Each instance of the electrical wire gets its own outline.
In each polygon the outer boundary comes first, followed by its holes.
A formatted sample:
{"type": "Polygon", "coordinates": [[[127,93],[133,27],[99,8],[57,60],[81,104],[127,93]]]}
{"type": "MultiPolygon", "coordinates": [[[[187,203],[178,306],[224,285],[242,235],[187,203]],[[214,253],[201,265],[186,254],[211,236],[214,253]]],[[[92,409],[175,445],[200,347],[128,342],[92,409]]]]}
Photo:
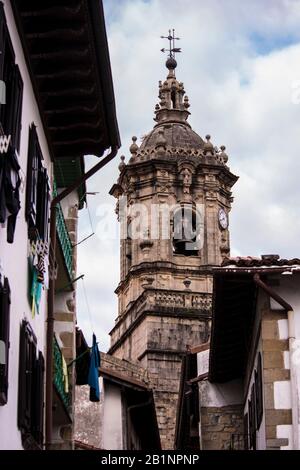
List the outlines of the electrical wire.
{"type": "Polygon", "coordinates": [[[86,290],[85,285],[84,278],[82,278],[82,283],[84,295],[87,309],[89,317],[90,325],[92,333],[93,335],[94,333],[94,327],[91,312],[89,304],[86,290]]]}

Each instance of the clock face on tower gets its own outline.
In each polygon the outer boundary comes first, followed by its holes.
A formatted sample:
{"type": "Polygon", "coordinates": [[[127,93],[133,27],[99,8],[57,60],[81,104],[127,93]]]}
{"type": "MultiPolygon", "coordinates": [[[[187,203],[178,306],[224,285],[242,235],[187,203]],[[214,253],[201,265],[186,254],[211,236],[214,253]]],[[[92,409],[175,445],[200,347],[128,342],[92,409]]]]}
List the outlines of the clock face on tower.
{"type": "Polygon", "coordinates": [[[220,208],[218,214],[218,218],[219,224],[221,228],[221,229],[225,230],[228,226],[228,217],[224,209],[222,208],[220,208]]]}

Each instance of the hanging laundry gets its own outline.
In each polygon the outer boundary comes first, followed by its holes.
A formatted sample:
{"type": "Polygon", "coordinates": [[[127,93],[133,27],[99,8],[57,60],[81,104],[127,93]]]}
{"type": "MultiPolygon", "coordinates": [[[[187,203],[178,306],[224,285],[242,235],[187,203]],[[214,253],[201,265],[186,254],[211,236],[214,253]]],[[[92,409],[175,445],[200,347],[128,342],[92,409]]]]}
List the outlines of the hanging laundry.
{"type": "Polygon", "coordinates": [[[90,359],[89,371],[88,378],[88,384],[90,387],[90,401],[94,402],[98,402],[100,399],[99,378],[100,356],[99,350],[98,348],[95,334],[93,334],[93,342],[91,350],[90,359]]]}
{"type": "Polygon", "coordinates": [[[69,391],[69,385],[68,374],[68,370],[66,362],[63,355],[62,356],[62,370],[63,374],[64,388],[65,393],[68,393],[69,391]]]}
{"type": "Polygon", "coordinates": [[[88,385],[88,380],[90,361],[90,349],[81,330],[76,326],[76,361],[75,359],[76,365],[76,385],[88,385]]]}
{"type": "Polygon", "coordinates": [[[16,225],[17,215],[21,207],[20,202],[19,187],[20,189],[21,179],[19,174],[20,168],[15,152],[12,146],[10,145],[6,154],[1,154],[0,159],[0,224],[7,222],[7,243],[13,243],[14,239],[14,234],[16,225]]]}
{"type": "Polygon", "coordinates": [[[37,270],[38,274],[37,278],[38,282],[42,283],[43,285],[44,281],[45,271],[46,271],[45,266],[45,255],[44,251],[43,251],[38,254],[37,270]]]}
{"type": "Polygon", "coordinates": [[[35,316],[35,313],[39,313],[40,301],[41,301],[42,285],[38,280],[38,273],[37,269],[33,266],[32,271],[32,279],[30,295],[32,300],[32,318],[36,317],[35,316]]]}

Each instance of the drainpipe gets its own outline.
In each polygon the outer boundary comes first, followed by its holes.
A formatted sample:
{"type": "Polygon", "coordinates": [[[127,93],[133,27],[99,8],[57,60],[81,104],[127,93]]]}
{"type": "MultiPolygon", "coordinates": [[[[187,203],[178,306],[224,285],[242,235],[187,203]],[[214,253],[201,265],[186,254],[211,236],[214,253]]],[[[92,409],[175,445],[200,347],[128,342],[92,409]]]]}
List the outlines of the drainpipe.
{"type": "Polygon", "coordinates": [[[53,347],[54,325],[54,309],[55,287],[55,279],[54,272],[55,266],[56,234],[56,216],[57,204],[59,203],[67,196],[108,163],[116,156],[119,147],[113,147],[109,154],[67,188],[65,189],[52,200],[50,208],[50,249],[49,264],[49,279],[48,302],[47,329],[46,342],[47,340],[46,363],[46,405],[45,416],[46,420],[45,429],[45,441],[46,449],[50,449],[52,444],[53,402],[53,347]]]}
{"type": "Polygon", "coordinates": [[[298,401],[297,378],[297,373],[293,358],[293,354],[295,337],[295,330],[294,311],[291,305],[289,304],[280,296],[268,285],[263,282],[260,277],[257,272],[254,276],[254,282],[260,287],[272,298],[280,305],[286,310],[288,318],[288,326],[289,348],[290,379],[291,383],[292,412],[293,445],[294,450],[299,450],[298,441],[298,401]]]}

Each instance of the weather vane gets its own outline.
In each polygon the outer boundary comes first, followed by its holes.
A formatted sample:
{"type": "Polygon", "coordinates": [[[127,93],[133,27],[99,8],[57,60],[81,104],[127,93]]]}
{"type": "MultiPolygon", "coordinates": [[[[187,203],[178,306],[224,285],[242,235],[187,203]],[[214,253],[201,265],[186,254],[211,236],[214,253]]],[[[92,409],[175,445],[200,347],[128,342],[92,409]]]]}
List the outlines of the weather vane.
{"type": "Polygon", "coordinates": [[[175,37],[175,31],[173,28],[171,32],[171,30],[169,30],[169,35],[167,36],[161,36],[162,39],[168,39],[169,43],[169,49],[162,48],[161,50],[164,54],[164,52],[169,52],[169,57],[175,59],[175,53],[179,53],[181,52],[181,48],[179,48],[175,47],[175,41],[180,39],[179,37],[175,37]]]}

